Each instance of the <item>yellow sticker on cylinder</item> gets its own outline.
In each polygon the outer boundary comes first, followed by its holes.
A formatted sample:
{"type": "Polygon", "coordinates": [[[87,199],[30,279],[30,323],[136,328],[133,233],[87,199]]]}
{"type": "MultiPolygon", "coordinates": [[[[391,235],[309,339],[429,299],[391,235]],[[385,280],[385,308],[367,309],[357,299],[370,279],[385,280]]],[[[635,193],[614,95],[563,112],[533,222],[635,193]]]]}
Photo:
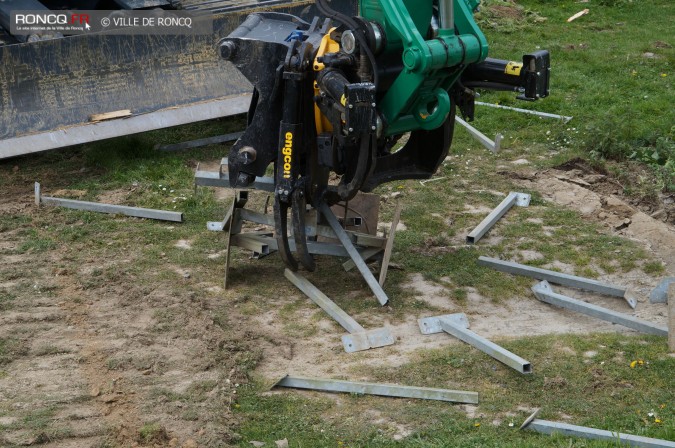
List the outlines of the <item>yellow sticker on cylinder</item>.
{"type": "Polygon", "coordinates": [[[513,62],[515,61],[509,61],[506,66],[505,69],[504,73],[508,75],[519,76],[520,76],[521,70],[523,66],[523,63],[513,62]]]}

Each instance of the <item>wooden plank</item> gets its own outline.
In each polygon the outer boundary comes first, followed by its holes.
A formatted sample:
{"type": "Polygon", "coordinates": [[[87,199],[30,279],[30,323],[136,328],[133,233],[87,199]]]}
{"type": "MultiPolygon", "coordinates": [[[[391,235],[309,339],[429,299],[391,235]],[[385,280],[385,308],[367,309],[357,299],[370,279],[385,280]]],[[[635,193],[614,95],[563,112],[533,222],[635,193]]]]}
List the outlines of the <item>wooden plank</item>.
{"type": "Polygon", "coordinates": [[[393,244],[397,226],[400,220],[401,211],[402,207],[399,201],[396,208],[391,226],[384,253],[379,277],[379,283],[382,287],[386,279],[387,274],[390,260],[393,250],[393,244]]]}
{"type": "Polygon", "coordinates": [[[98,122],[102,121],[115,119],[128,117],[132,115],[131,110],[127,109],[122,110],[114,111],[97,114],[93,114],[89,116],[89,122],[98,122]]]}
{"type": "Polygon", "coordinates": [[[668,341],[669,349],[671,353],[675,353],[675,283],[671,283],[669,286],[668,299],[668,341]]]}

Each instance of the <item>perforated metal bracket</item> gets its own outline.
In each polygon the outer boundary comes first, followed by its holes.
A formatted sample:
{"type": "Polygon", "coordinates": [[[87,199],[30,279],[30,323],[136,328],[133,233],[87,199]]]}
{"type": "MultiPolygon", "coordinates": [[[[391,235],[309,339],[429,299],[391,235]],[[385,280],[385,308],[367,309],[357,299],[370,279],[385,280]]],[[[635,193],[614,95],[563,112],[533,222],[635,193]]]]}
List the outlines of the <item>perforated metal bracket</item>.
{"type": "Polygon", "coordinates": [[[524,207],[528,207],[530,203],[531,199],[531,195],[530,194],[522,193],[515,193],[516,195],[516,200],[515,205],[517,206],[524,207]]]}
{"type": "Polygon", "coordinates": [[[349,353],[360,351],[391,345],[393,345],[395,341],[393,336],[389,328],[384,327],[377,329],[343,335],[342,340],[345,351],[349,353]]]}
{"type": "Polygon", "coordinates": [[[425,335],[440,333],[444,331],[441,325],[441,319],[446,319],[458,325],[468,329],[469,327],[469,322],[467,316],[463,313],[457,313],[455,314],[451,314],[440,316],[430,317],[418,319],[418,323],[421,333],[425,335]]]}

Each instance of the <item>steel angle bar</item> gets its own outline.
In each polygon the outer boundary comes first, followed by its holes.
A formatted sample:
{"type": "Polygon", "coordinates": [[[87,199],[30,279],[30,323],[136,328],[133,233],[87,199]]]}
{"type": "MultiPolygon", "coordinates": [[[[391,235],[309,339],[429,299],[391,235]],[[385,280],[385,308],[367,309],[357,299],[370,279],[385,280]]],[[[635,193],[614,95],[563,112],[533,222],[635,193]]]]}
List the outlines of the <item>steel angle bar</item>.
{"type": "Polygon", "coordinates": [[[573,117],[571,116],[565,116],[554,114],[537,111],[530,110],[506,106],[487,103],[476,101],[475,104],[489,107],[503,109],[508,110],[539,116],[545,118],[549,118],[562,120],[565,123],[569,122],[573,117]]]}
{"type": "Polygon", "coordinates": [[[620,325],[642,332],[662,336],[668,336],[668,331],[666,327],[657,325],[628,315],[559,294],[555,293],[548,282],[545,280],[535,285],[531,288],[535,295],[540,301],[587,315],[593,317],[620,325]]]}
{"type": "Polygon", "coordinates": [[[321,203],[320,210],[324,216],[349,255],[377,298],[380,304],[384,306],[389,300],[386,294],[373,275],[357,250],[354,246],[349,236],[346,232],[340,225],[337,219],[328,205],[321,203]]]}
{"type": "Polygon", "coordinates": [[[455,116],[455,121],[468,130],[467,131],[486,148],[493,152],[498,152],[500,148],[501,141],[504,137],[500,134],[497,134],[494,141],[489,138],[458,116],[455,116]]]}
{"type": "Polygon", "coordinates": [[[418,320],[420,331],[424,334],[433,334],[443,331],[482,351],[497,360],[519,372],[524,374],[528,374],[532,373],[531,363],[468,329],[469,325],[467,317],[464,313],[457,313],[448,315],[426,318],[418,320]]]}
{"type": "Polygon", "coordinates": [[[480,256],[478,260],[479,265],[486,266],[502,272],[534,278],[540,280],[547,280],[548,282],[598,293],[613,296],[624,298],[634,310],[637,304],[635,299],[627,295],[627,288],[622,286],[605,283],[598,281],[534,267],[488,257],[480,256]]]}
{"type": "Polygon", "coordinates": [[[474,392],[409,386],[403,386],[386,384],[327,379],[286,376],[273,386],[293,388],[319,390],[319,391],[377,395],[391,397],[425,399],[459,403],[478,404],[478,393],[474,392]]]}
{"type": "Polygon", "coordinates": [[[667,303],[669,298],[668,297],[668,290],[671,283],[675,283],[675,277],[668,277],[661,281],[651,292],[649,298],[650,303],[667,303]]]}
{"type": "Polygon", "coordinates": [[[167,152],[178,151],[206,146],[234,141],[243,135],[243,132],[238,132],[236,133],[232,133],[206,138],[172,144],[162,145],[157,147],[157,150],[167,152]]]}
{"type": "Polygon", "coordinates": [[[479,241],[495,224],[502,217],[515,205],[525,207],[529,206],[529,204],[531,197],[529,194],[514,192],[510,192],[504,200],[467,236],[467,243],[473,244],[479,241]]]}
{"type": "Polygon", "coordinates": [[[362,326],[304,277],[288,269],[285,269],[284,276],[351,334],[342,336],[343,346],[348,353],[386,346],[394,343],[393,336],[388,328],[381,328],[373,330],[366,330],[362,326]]]}
{"type": "Polygon", "coordinates": [[[556,433],[568,436],[578,437],[597,440],[605,440],[613,443],[635,447],[652,448],[675,448],[675,442],[623,433],[580,426],[538,419],[535,419],[524,428],[544,434],[552,435],[556,433]]]}
{"type": "Polygon", "coordinates": [[[183,212],[176,212],[125,206],[66,199],[45,196],[41,196],[40,191],[40,184],[35,182],[35,198],[36,204],[43,204],[62,207],[79,210],[113,214],[119,214],[134,217],[175,222],[183,222],[183,212]]]}

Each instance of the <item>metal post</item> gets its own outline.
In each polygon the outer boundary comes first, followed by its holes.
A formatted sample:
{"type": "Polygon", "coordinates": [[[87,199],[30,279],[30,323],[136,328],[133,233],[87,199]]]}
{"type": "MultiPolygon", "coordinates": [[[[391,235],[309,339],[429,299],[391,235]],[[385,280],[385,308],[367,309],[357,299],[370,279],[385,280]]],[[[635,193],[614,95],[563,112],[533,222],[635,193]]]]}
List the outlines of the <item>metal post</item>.
{"type": "Polygon", "coordinates": [[[624,298],[634,310],[637,304],[635,299],[626,295],[628,291],[626,287],[605,283],[594,280],[529,266],[488,257],[480,256],[478,260],[478,265],[487,266],[499,271],[517,275],[520,275],[541,280],[546,280],[552,283],[608,295],[624,298]]]}
{"type": "Polygon", "coordinates": [[[389,300],[386,294],[373,275],[359,253],[353,245],[347,233],[340,225],[337,219],[330,208],[325,203],[321,203],[320,210],[324,216],[349,255],[377,298],[380,304],[384,306],[389,300]]]}
{"type": "Polygon", "coordinates": [[[667,336],[668,332],[667,328],[621,313],[565,296],[554,292],[548,282],[545,280],[533,286],[532,290],[537,298],[542,301],[553,305],[617,324],[645,333],[663,336],[667,336]]]}
{"type": "Polygon", "coordinates": [[[327,313],[346,330],[351,333],[362,332],[366,330],[310,282],[305,278],[286,268],[284,272],[285,277],[327,313]]]}
{"type": "Polygon", "coordinates": [[[497,134],[494,141],[489,138],[458,116],[455,117],[456,122],[462,126],[477,140],[485,147],[492,152],[498,152],[500,148],[500,144],[503,137],[501,134],[497,134]]]}
{"type": "Polygon", "coordinates": [[[340,380],[307,378],[286,376],[272,387],[279,386],[293,388],[317,390],[331,392],[337,392],[357,394],[368,394],[392,397],[425,399],[430,400],[436,400],[459,403],[478,404],[478,392],[462,391],[441,389],[420,387],[383,384],[363,382],[356,382],[340,380]]]}
{"type": "Polygon", "coordinates": [[[42,196],[40,192],[40,184],[36,182],[34,187],[35,195],[35,201],[37,205],[43,204],[47,205],[56,206],[79,210],[113,214],[120,214],[133,217],[143,218],[175,222],[183,222],[183,214],[180,212],[176,212],[150,209],[126,206],[91,202],[42,196]]]}
{"type": "Polygon", "coordinates": [[[556,433],[568,436],[580,437],[588,439],[603,440],[616,444],[624,444],[635,447],[652,448],[675,448],[675,442],[671,441],[640,436],[586,427],[538,419],[535,419],[524,427],[543,434],[552,435],[556,433]]]}
{"type": "Polygon", "coordinates": [[[509,210],[515,205],[527,207],[529,204],[531,197],[529,194],[510,192],[508,196],[467,236],[467,243],[472,244],[476,243],[483,235],[489,231],[492,226],[509,210]]]}
{"type": "Polygon", "coordinates": [[[454,30],[454,0],[439,0],[439,23],[440,29],[450,30],[454,30]]]}
{"type": "Polygon", "coordinates": [[[419,319],[418,322],[420,330],[423,334],[433,334],[443,331],[467,343],[480,350],[499,361],[523,374],[528,374],[532,373],[531,363],[496,344],[469,330],[468,329],[469,325],[467,317],[464,313],[457,313],[448,315],[419,319]]]}
{"type": "Polygon", "coordinates": [[[381,328],[367,331],[362,326],[304,277],[288,269],[285,269],[284,276],[351,334],[342,336],[342,340],[345,351],[349,353],[359,351],[391,345],[395,342],[393,336],[388,328],[381,328]]]}
{"type": "Polygon", "coordinates": [[[508,110],[529,114],[539,116],[545,118],[549,118],[562,120],[564,124],[568,122],[574,117],[570,116],[565,116],[554,114],[536,111],[518,108],[507,106],[500,105],[487,103],[476,101],[475,104],[490,107],[508,110]]]}

